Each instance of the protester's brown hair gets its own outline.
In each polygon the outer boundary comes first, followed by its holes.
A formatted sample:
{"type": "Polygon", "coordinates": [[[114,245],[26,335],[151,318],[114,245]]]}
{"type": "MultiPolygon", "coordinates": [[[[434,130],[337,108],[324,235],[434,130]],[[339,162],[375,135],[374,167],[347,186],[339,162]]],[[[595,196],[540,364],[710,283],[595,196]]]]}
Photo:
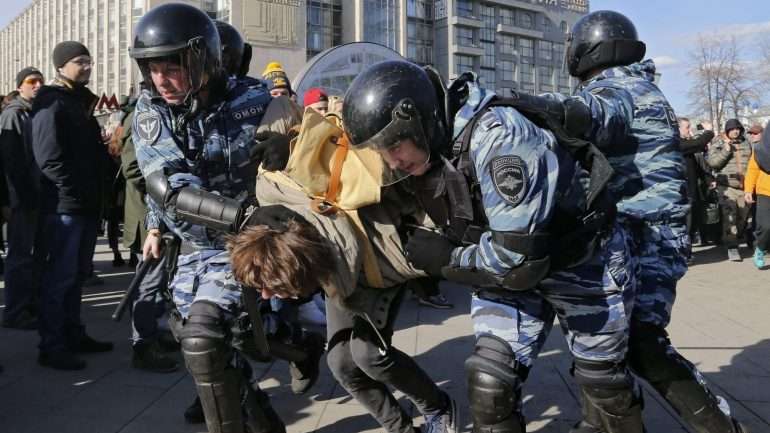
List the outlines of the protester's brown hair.
{"type": "Polygon", "coordinates": [[[249,227],[229,239],[227,246],[230,253],[232,268],[236,280],[247,287],[259,290],[266,289],[282,297],[307,297],[330,279],[335,269],[335,259],[328,241],[310,224],[289,219],[284,230],[276,230],[264,225],[257,225],[249,227]]]}

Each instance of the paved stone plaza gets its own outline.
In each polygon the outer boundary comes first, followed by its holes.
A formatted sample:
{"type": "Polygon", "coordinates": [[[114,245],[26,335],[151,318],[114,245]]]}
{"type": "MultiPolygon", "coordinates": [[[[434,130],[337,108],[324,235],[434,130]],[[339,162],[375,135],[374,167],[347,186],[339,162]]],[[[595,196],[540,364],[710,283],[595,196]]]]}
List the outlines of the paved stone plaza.
{"type": "MultiPolygon", "coordinates": [[[[62,372],[40,367],[36,364],[38,333],[0,329],[0,362],[6,370],[0,376],[0,433],[178,433],[205,432],[205,425],[186,425],[181,414],[194,397],[193,381],[182,371],[171,374],[154,374],[131,369],[128,317],[120,324],[109,318],[132,274],[128,267],[112,268],[104,240],[100,240],[95,265],[107,284],[85,289],[82,316],[91,336],[117,343],[115,352],[86,356],[88,368],[78,372],[62,372]]],[[[749,259],[741,263],[727,262],[725,252],[710,247],[697,250],[694,264],[681,284],[670,330],[674,344],[700,368],[715,391],[730,401],[737,416],[749,426],[752,433],[770,432],[770,271],[758,272],[749,259]]],[[[401,312],[393,344],[416,358],[431,376],[458,401],[465,428],[469,432],[463,362],[472,347],[468,292],[460,287],[445,286],[446,295],[456,304],[454,310],[437,310],[419,306],[407,298],[401,312]]],[[[262,366],[262,387],[268,391],[289,432],[349,433],[381,431],[371,417],[336,384],[323,362],[322,377],[307,396],[295,396],[290,391],[288,369],[284,361],[262,366]]],[[[580,415],[575,389],[569,374],[570,362],[562,336],[556,326],[524,389],[529,432],[567,432],[580,415]]],[[[654,395],[646,394],[645,420],[650,433],[686,432],[677,419],[654,395]]],[[[412,407],[402,398],[405,407],[412,407]]]]}

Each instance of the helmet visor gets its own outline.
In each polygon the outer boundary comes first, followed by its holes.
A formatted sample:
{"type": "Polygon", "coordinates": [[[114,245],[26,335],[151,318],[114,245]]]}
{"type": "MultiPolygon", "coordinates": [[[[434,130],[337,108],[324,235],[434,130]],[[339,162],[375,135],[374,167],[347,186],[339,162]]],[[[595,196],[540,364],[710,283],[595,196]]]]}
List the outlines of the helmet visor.
{"type": "Polygon", "coordinates": [[[407,98],[398,103],[392,112],[391,121],[377,133],[367,140],[359,144],[359,147],[369,148],[377,151],[383,159],[382,178],[382,185],[385,186],[394,184],[412,175],[421,175],[430,162],[430,153],[420,116],[414,104],[411,99],[407,98]]]}

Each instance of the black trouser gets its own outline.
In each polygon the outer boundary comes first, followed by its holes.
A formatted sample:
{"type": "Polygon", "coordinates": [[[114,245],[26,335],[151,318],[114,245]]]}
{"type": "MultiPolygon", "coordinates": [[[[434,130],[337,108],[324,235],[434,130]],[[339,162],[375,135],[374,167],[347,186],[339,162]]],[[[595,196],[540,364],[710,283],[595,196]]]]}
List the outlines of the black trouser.
{"type": "Polygon", "coordinates": [[[770,252],[770,196],[757,195],[755,209],[756,209],[755,224],[756,228],[755,235],[755,246],[761,250],[766,252],[770,252]]]}
{"type": "MultiPolygon", "coordinates": [[[[411,357],[390,345],[394,323],[400,304],[400,299],[391,303],[387,324],[379,331],[389,347],[382,353],[383,345],[369,322],[336,305],[334,300],[327,299],[327,328],[328,344],[327,363],[338,382],[360,403],[369,411],[388,433],[413,433],[411,417],[402,409],[388,387],[392,387],[404,393],[423,414],[435,414],[444,409],[447,403],[445,395],[411,357]]],[[[403,289],[398,297],[403,296],[403,289]]]]}

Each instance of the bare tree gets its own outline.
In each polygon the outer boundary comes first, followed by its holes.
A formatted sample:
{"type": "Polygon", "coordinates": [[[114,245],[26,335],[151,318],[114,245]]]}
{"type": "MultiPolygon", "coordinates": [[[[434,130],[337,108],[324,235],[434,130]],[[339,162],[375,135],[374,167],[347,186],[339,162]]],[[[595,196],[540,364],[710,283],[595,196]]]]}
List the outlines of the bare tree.
{"type": "MultiPolygon", "coordinates": [[[[748,63],[740,59],[741,51],[734,36],[727,38],[715,36],[699,35],[695,47],[691,55],[692,64],[689,73],[693,80],[693,84],[689,92],[690,104],[696,114],[706,117],[715,125],[722,125],[727,117],[739,117],[741,108],[747,105],[750,101],[759,99],[762,91],[757,80],[752,73],[752,69],[748,63]]],[[[768,45],[768,54],[770,54],[770,45],[768,45]]]]}

